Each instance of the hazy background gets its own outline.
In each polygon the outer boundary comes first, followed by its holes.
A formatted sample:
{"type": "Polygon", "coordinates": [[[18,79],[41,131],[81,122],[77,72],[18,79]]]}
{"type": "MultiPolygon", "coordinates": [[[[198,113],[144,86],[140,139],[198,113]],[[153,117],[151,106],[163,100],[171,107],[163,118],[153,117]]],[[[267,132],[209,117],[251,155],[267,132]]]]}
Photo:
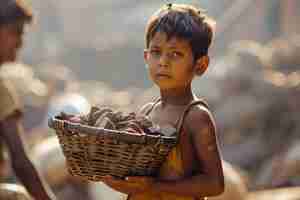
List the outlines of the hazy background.
{"type": "MultiPolygon", "coordinates": [[[[100,0],[73,1],[67,0],[30,0],[36,14],[36,24],[30,29],[22,55],[22,60],[26,63],[31,65],[34,69],[42,67],[46,64],[59,64],[68,67],[82,80],[95,80],[102,81],[116,88],[126,88],[132,86],[146,88],[151,86],[148,80],[143,60],[144,36],[144,30],[147,18],[159,7],[165,3],[161,0],[142,1],[132,0],[100,0]]],[[[204,0],[200,1],[174,1],[180,3],[185,2],[199,5],[206,10],[208,15],[212,16],[217,22],[217,35],[211,51],[212,61],[225,54],[229,45],[233,42],[241,39],[254,40],[258,42],[266,43],[274,37],[299,29],[296,25],[295,13],[286,10],[285,1],[275,0],[266,1],[244,0],[221,0],[215,1],[204,0]],[[290,16],[288,25],[284,23],[286,16],[290,16]]]]}
{"type": "MultiPolygon", "coordinates": [[[[208,15],[214,18],[217,22],[216,36],[210,51],[211,63],[207,73],[200,78],[196,79],[193,86],[196,93],[208,101],[218,124],[218,136],[223,159],[234,165],[244,177],[250,190],[275,187],[300,185],[299,163],[300,159],[299,147],[300,67],[299,55],[300,45],[300,0],[200,0],[179,1],[175,3],[192,3],[205,9],[208,15]]],[[[109,104],[127,111],[136,110],[140,105],[158,95],[158,91],[149,80],[143,59],[144,39],[144,31],[147,20],[153,12],[166,2],[159,0],[86,0],[82,1],[62,0],[26,0],[32,5],[35,16],[35,22],[28,30],[18,64],[9,67],[10,77],[14,79],[25,105],[25,113],[24,124],[29,136],[27,140],[33,146],[41,144],[41,140],[53,135],[47,126],[48,117],[62,110],[76,113],[88,111],[90,106],[96,104],[109,104]]],[[[82,188],[82,184],[66,188],[61,185],[67,182],[63,177],[55,182],[61,195],[71,195],[76,187],[82,188]]],[[[52,140],[53,156],[55,151],[62,156],[57,142],[52,140]]],[[[65,163],[59,165],[53,164],[54,174],[65,163]]],[[[45,154],[40,156],[45,160],[51,154],[45,150],[45,154]]],[[[44,172],[51,168],[39,165],[44,172]]],[[[101,199],[101,194],[96,195],[101,199]]],[[[83,199],[88,199],[85,194],[83,199]]]]}

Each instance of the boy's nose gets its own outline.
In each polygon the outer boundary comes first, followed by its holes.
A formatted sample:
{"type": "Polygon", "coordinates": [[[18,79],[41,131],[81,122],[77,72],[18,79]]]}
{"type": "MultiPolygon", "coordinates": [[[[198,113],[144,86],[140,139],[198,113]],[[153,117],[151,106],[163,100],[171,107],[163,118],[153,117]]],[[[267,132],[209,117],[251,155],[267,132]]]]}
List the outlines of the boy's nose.
{"type": "Polygon", "coordinates": [[[169,65],[169,59],[167,55],[162,55],[160,58],[159,62],[160,66],[165,67],[169,65]]]}

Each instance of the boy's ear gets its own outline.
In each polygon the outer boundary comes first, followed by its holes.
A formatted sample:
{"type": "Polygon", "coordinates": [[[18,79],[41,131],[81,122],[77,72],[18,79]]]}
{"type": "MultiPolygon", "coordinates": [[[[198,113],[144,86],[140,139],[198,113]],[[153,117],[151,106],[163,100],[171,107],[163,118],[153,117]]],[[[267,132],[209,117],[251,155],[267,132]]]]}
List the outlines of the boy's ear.
{"type": "Polygon", "coordinates": [[[207,56],[203,56],[201,57],[197,60],[196,61],[194,69],[195,70],[195,74],[198,76],[202,75],[207,69],[209,65],[210,59],[209,61],[209,56],[205,55],[207,56]]]}
{"type": "Polygon", "coordinates": [[[143,52],[145,62],[147,62],[148,58],[148,53],[149,53],[148,49],[144,49],[144,54],[143,52]]]}

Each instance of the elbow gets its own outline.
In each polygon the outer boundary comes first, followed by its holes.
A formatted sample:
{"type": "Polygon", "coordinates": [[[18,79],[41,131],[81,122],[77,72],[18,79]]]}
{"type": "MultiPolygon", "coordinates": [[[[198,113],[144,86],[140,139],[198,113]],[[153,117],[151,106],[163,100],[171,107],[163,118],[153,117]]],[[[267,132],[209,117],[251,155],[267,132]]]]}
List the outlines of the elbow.
{"type": "Polygon", "coordinates": [[[213,184],[212,184],[214,189],[213,190],[211,196],[218,196],[224,193],[225,191],[225,178],[223,174],[222,174],[214,178],[213,179],[213,184]]]}
{"type": "Polygon", "coordinates": [[[213,195],[215,196],[222,195],[220,194],[224,193],[225,189],[225,186],[224,179],[216,181],[214,193],[213,195]]]}
{"type": "MultiPolygon", "coordinates": [[[[205,193],[205,197],[211,197],[218,196],[224,193],[225,189],[225,184],[223,179],[221,180],[215,180],[211,185],[209,190],[208,188],[206,195],[205,193]]],[[[202,195],[200,193],[200,196],[197,196],[203,198],[203,193],[202,195]]]]}

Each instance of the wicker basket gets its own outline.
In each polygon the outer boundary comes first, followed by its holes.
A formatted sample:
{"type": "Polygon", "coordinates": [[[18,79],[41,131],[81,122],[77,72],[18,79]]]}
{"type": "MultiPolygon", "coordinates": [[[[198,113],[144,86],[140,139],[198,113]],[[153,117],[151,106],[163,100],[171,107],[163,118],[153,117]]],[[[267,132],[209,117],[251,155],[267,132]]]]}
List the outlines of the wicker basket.
{"type": "Polygon", "coordinates": [[[100,181],[101,177],[106,175],[110,175],[121,178],[128,176],[155,176],[157,173],[162,163],[172,148],[177,144],[177,137],[168,137],[159,135],[135,134],[129,132],[112,130],[94,127],[71,122],[54,117],[49,119],[49,127],[55,129],[64,155],[66,159],[68,170],[72,175],[81,177],[87,180],[94,181],[100,181]]]}

